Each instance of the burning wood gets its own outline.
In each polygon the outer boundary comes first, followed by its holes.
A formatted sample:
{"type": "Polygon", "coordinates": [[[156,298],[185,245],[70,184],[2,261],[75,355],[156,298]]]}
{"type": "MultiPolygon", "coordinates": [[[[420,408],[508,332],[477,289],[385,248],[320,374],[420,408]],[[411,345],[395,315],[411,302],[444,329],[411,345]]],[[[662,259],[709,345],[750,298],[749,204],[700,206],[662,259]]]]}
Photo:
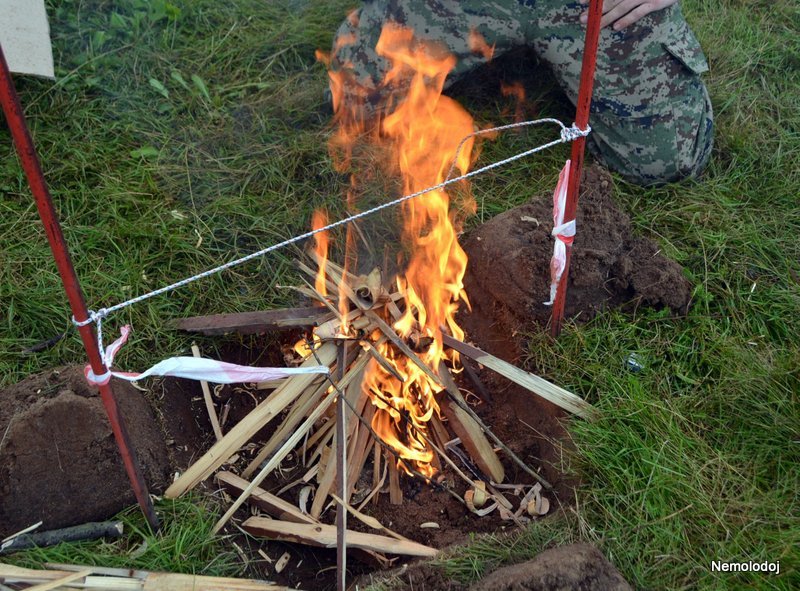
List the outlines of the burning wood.
{"type": "MultiPolygon", "coordinates": [[[[390,531],[361,511],[385,486],[392,504],[403,503],[403,482],[411,477],[447,491],[478,516],[498,509],[503,517],[521,523],[544,512],[546,503],[529,491],[517,511],[499,487],[505,478],[505,469],[491,442],[548,490],[550,486],[496,437],[467,404],[450,372],[461,371],[460,353],[468,356],[571,411],[587,416],[591,407],[568,392],[463,343],[464,334],[454,318],[461,303],[469,303],[462,283],[468,259],[457,241],[458,219],[451,211],[449,194],[441,189],[403,203],[402,250],[396,276],[388,277],[378,269],[359,276],[352,229],[349,225],[342,266],[329,259],[332,240],[327,231],[317,231],[311,254],[316,265],[297,264],[309,281],[297,290],[316,303],[310,311],[254,319],[255,323],[313,321],[314,328],[289,352],[300,365],[326,365],[330,370],[328,376],[297,376],[280,386],[167,490],[168,498],[181,495],[220,467],[267,423],[282,414],[282,422],[241,473],[245,480],[229,473],[217,476],[220,483],[239,497],[214,528],[217,532],[246,499],[274,518],[252,517],[241,526],[251,534],[329,547],[336,544],[336,528],[320,523],[327,507],[338,503],[340,510],[339,532],[351,547],[430,557],[436,551],[396,537],[344,531],[343,509],[382,532],[390,531]],[[291,453],[306,474],[288,486],[314,484],[314,497],[306,512],[307,490],[298,508],[258,487],[291,453]],[[371,490],[355,502],[357,481],[368,464],[372,465],[371,490]],[[464,486],[445,485],[444,470],[457,474],[464,486]]],[[[411,31],[392,26],[385,28],[376,50],[393,64],[385,85],[408,90],[403,96],[389,99],[394,108],[372,129],[363,128],[364,114],[337,98],[335,152],[345,157],[337,162],[342,171],[358,142],[369,141],[389,156],[388,168],[402,179],[402,192],[407,195],[444,182],[453,164],[464,175],[472,161],[473,140],[461,141],[473,131],[473,120],[459,104],[441,94],[444,80],[454,63],[453,57],[414,41],[411,31]]],[[[317,211],[312,226],[319,230],[327,224],[327,213],[317,211]]],[[[350,209],[358,179],[353,176],[347,202],[350,209]]],[[[330,73],[334,90],[342,87],[334,72],[330,73]]],[[[210,328],[195,318],[190,325],[206,330],[210,328]]],[[[216,320],[211,330],[224,330],[223,321],[216,320]]],[[[531,484],[512,488],[516,495],[531,484]]],[[[233,318],[228,325],[240,327],[239,318],[233,318]]]]}

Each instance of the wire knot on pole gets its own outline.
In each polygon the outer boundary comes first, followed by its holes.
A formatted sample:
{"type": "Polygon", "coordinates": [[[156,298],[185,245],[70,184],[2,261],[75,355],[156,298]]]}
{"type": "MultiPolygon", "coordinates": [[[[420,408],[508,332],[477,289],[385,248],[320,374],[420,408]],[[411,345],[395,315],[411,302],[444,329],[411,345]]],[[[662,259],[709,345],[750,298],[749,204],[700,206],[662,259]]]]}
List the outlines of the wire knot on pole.
{"type": "Polygon", "coordinates": [[[564,142],[570,142],[575,140],[581,137],[585,137],[589,135],[591,131],[591,127],[588,124],[584,130],[579,129],[574,122],[571,127],[563,127],[561,131],[561,137],[564,142]]]}

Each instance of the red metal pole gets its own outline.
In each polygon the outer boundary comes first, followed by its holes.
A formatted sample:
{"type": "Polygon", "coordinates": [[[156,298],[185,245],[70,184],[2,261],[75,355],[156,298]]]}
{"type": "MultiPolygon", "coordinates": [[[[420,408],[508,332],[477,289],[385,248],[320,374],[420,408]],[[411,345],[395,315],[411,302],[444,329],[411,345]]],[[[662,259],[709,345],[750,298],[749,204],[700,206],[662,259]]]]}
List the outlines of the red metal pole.
{"type": "MultiPolygon", "coordinates": [[[[603,0],[590,0],[579,90],[577,104],[575,123],[580,130],[585,130],[588,125],[594,80],[602,14],[603,0]]],[[[576,215],[585,151],[585,137],[581,137],[572,142],[570,176],[568,182],[567,196],[564,219],[565,223],[574,220],[576,215]]],[[[560,333],[562,327],[572,245],[567,243],[565,267],[558,286],[552,312],[551,335],[556,338],[560,333]]]]}
{"type": "MultiPolygon", "coordinates": [[[[89,316],[79,281],[75,272],[61,228],[39,161],[4,54],[0,45],[0,102],[40,215],[74,318],[79,323],[85,322],[89,316]]],[[[158,530],[158,520],[126,429],[110,385],[107,383],[98,387],[126,470],[137,500],[153,530],[158,530]]],[[[99,376],[106,374],[107,369],[102,360],[93,327],[87,324],[78,328],[93,374],[99,376]]]]}

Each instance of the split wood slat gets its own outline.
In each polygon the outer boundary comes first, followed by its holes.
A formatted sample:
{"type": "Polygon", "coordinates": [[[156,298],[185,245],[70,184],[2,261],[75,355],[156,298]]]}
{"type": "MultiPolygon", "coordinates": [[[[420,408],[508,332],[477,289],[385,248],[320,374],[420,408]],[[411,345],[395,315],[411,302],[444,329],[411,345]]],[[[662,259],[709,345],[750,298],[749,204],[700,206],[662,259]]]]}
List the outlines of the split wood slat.
{"type": "Polygon", "coordinates": [[[41,591],[60,588],[77,589],[91,589],[107,591],[290,591],[288,587],[273,584],[265,581],[171,573],[152,572],[119,568],[95,567],[72,565],[48,565],[49,570],[39,569],[29,569],[0,563],[0,585],[35,585],[26,588],[41,591]]]}
{"type": "Polygon", "coordinates": [[[403,499],[403,494],[400,485],[400,478],[399,469],[397,466],[397,460],[389,455],[385,454],[385,459],[387,463],[389,471],[389,488],[390,504],[395,505],[402,505],[403,499]]]}
{"type": "Polygon", "coordinates": [[[233,332],[244,335],[261,333],[271,330],[293,327],[308,327],[317,326],[328,313],[324,308],[316,307],[302,307],[239,313],[231,313],[192,317],[181,319],[174,323],[175,328],[188,332],[194,332],[209,335],[221,335],[233,332]]]}
{"type": "Polygon", "coordinates": [[[26,591],[49,591],[68,584],[83,578],[91,574],[91,569],[83,569],[83,570],[67,574],[67,575],[54,580],[37,584],[27,588],[26,591]]]}
{"type": "MultiPolygon", "coordinates": [[[[381,446],[377,444],[373,447],[373,479],[372,488],[375,489],[381,486],[381,459],[383,455],[381,446]]],[[[375,498],[377,502],[377,494],[374,498],[375,498]]]]}
{"type": "Polygon", "coordinates": [[[597,412],[593,406],[574,394],[534,374],[522,370],[515,366],[473,346],[458,340],[446,334],[443,334],[444,344],[460,353],[489,368],[510,380],[558,406],[563,409],[589,421],[596,416],[597,412]]]}
{"type": "MultiPolygon", "coordinates": [[[[348,459],[349,464],[347,478],[348,490],[345,501],[349,502],[365,463],[369,446],[374,442],[370,432],[357,418],[353,417],[353,422],[358,423],[358,428],[357,435],[352,438],[352,451],[349,452],[348,459]]],[[[367,404],[362,415],[367,424],[370,424],[376,408],[373,404],[367,404]]]]}
{"type": "MultiPolygon", "coordinates": [[[[335,397],[332,393],[322,400],[304,422],[275,453],[234,503],[219,520],[211,531],[216,534],[247,498],[254,488],[258,486],[274,468],[278,466],[288,453],[297,446],[299,442],[313,425],[330,406],[335,397]]],[[[345,388],[353,381],[359,381],[365,367],[370,358],[365,352],[361,352],[359,356],[342,379],[340,383],[340,388],[345,388]]],[[[312,510],[311,516],[318,517],[320,513],[314,514],[312,510]]],[[[336,353],[334,349],[334,357],[336,353]]]]}
{"type": "MultiPolygon", "coordinates": [[[[217,441],[221,440],[223,436],[211,394],[208,382],[202,379],[200,383],[203,394],[205,404],[214,433],[217,441]]],[[[199,348],[196,344],[192,344],[191,347],[192,353],[195,358],[201,358],[201,354],[199,348]]]]}
{"type": "MultiPolygon", "coordinates": [[[[335,526],[321,524],[313,525],[292,523],[256,517],[251,517],[242,524],[242,529],[253,535],[278,540],[328,548],[335,548],[337,544],[335,526]]],[[[397,539],[382,535],[346,530],[347,547],[359,548],[394,554],[422,557],[434,557],[439,553],[436,549],[411,541],[397,539]]]]}
{"type": "MultiPolygon", "coordinates": [[[[360,414],[368,398],[361,387],[364,371],[371,357],[362,349],[358,362],[352,366],[339,385],[339,390],[344,390],[346,399],[360,414]]],[[[309,512],[315,519],[319,518],[324,507],[332,487],[336,480],[336,463],[334,459],[338,450],[337,443],[333,441],[330,447],[331,452],[324,470],[320,473],[319,482],[311,508],[309,512]]],[[[358,422],[354,416],[348,426],[348,436],[351,436],[358,422]]],[[[347,408],[348,416],[352,412],[347,408]]]]}
{"type": "Polygon", "coordinates": [[[303,392],[293,405],[291,410],[282,423],[255,457],[242,472],[242,477],[249,478],[258,468],[280,445],[313,409],[330,386],[327,380],[323,380],[316,388],[310,388],[303,392]]]}
{"type": "MultiPolygon", "coordinates": [[[[267,423],[281,413],[285,407],[310,385],[320,378],[319,374],[301,374],[288,379],[285,384],[274,391],[267,399],[262,402],[231,430],[167,489],[164,495],[168,498],[177,498],[195,486],[210,475],[234,454],[267,423]]],[[[332,343],[325,343],[316,351],[322,365],[330,366],[336,358],[336,346],[332,343]]],[[[313,356],[302,363],[301,367],[309,367],[319,365],[313,356]]]]}
{"type": "MultiPolygon", "coordinates": [[[[317,522],[290,503],[258,487],[254,487],[247,501],[275,518],[291,522],[312,524],[317,522]]],[[[219,472],[215,477],[218,483],[232,495],[240,495],[250,483],[246,480],[230,472],[219,472]]]]}
{"type": "MultiPolygon", "coordinates": [[[[479,424],[464,410],[450,400],[447,396],[443,396],[439,402],[443,412],[448,419],[452,429],[461,440],[462,444],[480,470],[491,478],[492,482],[501,483],[505,476],[503,467],[492,446],[483,432],[479,424]]],[[[440,363],[439,373],[448,393],[456,399],[466,404],[444,361],[440,363]]]]}

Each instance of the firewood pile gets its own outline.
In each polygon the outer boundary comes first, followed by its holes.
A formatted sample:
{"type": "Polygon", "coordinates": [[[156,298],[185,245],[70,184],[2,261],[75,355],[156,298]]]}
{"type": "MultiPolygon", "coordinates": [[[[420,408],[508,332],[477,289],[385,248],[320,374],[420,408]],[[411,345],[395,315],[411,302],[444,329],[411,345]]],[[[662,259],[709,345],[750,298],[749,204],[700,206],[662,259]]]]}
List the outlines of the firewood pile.
{"type": "MultiPolygon", "coordinates": [[[[471,365],[460,363],[463,355],[579,416],[589,417],[592,406],[565,390],[459,340],[444,327],[439,335],[426,334],[414,327],[400,336],[406,305],[400,291],[391,291],[377,269],[367,275],[355,275],[316,253],[317,271],[302,262],[297,265],[310,279],[295,289],[314,302],[315,307],[191,318],[179,322],[179,329],[212,334],[236,331],[245,333],[290,326],[306,326],[307,335],[286,352],[287,363],[303,366],[327,365],[330,374],[297,375],[283,381],[258,384],[258,388],[272,391],[245,418],[221,436],[213,447],[171,484],[165,495],[172,498],[182,495],[216,472],[216,482],[235,500],[214,529],[218,532],[245,501],[258,513],[241,523],[241,528],[255,536],[332,548],[337,545],[336,526],[326,524],[328,508],[340,507],[375,533],[346,531],[347,546],[373,562],[388,563],[383,554],[433,556],[437,551],[398,535],[365,513],[380,493],[387,493],[391,504],[403,504],[403,479],[415,478],[460,500],[465,510],[481,517],[497,510],[502,518],[520,525],[548,512],[547,482],[494,435],[469,404],[452,374],[463,369],[478,393],[484,388],[471,365]],[[290,457],[301,462],[305,474],[273,495],[259,486],[290,457]],[[507,483],[501,455],[518,465],[535,484],[507,483]],[[252,444],[251,439],[269,423],[276,425],[265,443],[252,444]],[[438,339],[442,349],[439,363],[434,368],[426,362],[438,339]],[[245,466],[234,474],[231,465],[245,466]],[[361,473],[372,474],[367,483],[361,473]]],[[[210,404],[211,422],[216,422],[214,406],[210,404]]]]}

